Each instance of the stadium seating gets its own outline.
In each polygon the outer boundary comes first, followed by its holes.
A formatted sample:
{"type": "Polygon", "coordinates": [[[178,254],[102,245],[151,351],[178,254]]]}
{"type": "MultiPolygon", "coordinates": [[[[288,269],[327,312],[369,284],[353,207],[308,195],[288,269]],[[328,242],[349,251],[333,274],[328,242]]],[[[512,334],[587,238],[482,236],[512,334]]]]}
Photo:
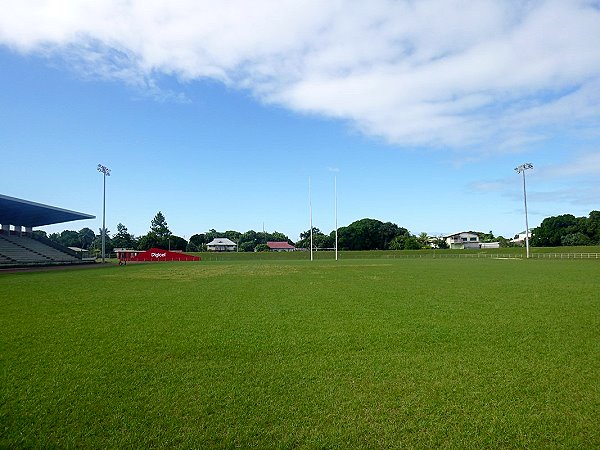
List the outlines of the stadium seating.
{"type": "Polygon", "coordinates": [[[33,238],[15,235],[4,234],[0,234],[0,266],[35,265],[75,264],[83,262],[78,258],[68,253],[68,248],[63,251],[45,244],[33,238]]]}

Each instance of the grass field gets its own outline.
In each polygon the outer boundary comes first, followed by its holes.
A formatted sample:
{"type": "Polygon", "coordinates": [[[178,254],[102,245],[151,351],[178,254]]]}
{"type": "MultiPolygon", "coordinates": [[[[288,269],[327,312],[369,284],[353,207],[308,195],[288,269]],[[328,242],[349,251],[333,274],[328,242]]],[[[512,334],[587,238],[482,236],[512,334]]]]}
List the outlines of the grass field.
{"type": "Polygon", "coordinates": [[[600,448],[600,260],[423,259],[350,259],[338,261],[204,261],[197,263],[161,263],[47,272],[0,274],[0,384],[0,447],[120,448],[161,447],[204,448],[498,448],[600,448]]]}
{"type": "MultiPolygon", "coordinates": [[[[526,251],[524,247],[509,247],[511,248],[453,250],[449,249],[439,250],[440,249],[404,250],[397,251],[391,250],[357,251],[340,251],[338,255],[340,260],[351,259],[389,259],[412,258],[433,258],[489,256],[494,255],[518,256],[525,257],[526,251]]],[[[230,252],[226,253],[204,252],[191,253],[199,256],[206,261],[250,261],[265,260],[269,261],[276,260],[306,260],[311,258],[309,252],[302,251],[294,252],[230,252]]],[[[534,247],[530,249],[532,256],[543,254],[600,253],[600,246],[574,246],[572,247],[534,247]]],[[[335,260],[335,251],[317,251],[312,253],[315,260],[335,260]]]]}

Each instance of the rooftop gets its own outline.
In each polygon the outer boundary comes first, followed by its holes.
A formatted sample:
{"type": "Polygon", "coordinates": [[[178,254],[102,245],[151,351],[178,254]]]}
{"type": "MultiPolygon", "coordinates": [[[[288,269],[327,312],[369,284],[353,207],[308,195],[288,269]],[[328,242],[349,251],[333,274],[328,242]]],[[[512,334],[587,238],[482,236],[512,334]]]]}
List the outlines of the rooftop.
{"type": "Polygon", "coordinates": [[[60,208],[0,194],[0,223],[4,224],[31,227],[36,227],[53,224],[86,219],[94,219],[95,216],[83,213],[60,208]]]}
{"type": "Polygon", "coordinates": [[[295,249],[295,247],[287,242],[279,242],[269,241],[271,242],[267,242],[267,246],[271,249],[295,249]]]}

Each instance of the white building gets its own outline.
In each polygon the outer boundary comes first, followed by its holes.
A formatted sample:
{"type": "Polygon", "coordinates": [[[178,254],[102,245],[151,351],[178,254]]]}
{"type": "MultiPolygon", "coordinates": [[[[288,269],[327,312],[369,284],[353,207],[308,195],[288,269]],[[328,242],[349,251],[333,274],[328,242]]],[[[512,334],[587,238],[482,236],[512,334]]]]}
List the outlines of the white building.
{"type": "Polygon", "coordinates": [[[215,238],[211,242],[207,244],[207,251],[225,252],[232,251],[236,251],[237,247],[237,244],[226,238],[215,238]]]}
{"type": "MultiPolygon", "coordinates": [[[[511,242],[520,244],[524,244],[524,243],[526,239],[526,231],[523,231],[514,236],[514,237],[511,241],[511,242]]],[[[533,235],[532,233],[532,229],[530,229],[529,232],[529,239],[531,239],[533,235]]]]}
{"type": "Polygon", "coordinates": [[[451,234],[444,236],[444,238],[448,244],[450,249],[459,249],[480,248],[480,242],[478,234],[472,231],[465,231],[451,234]]]}
{"type": "Polygon", "coordinates": [[[485,249],[491,249],[500,248],[500,243],[498,242],[485,242],[480,244],[480,248],[485,249]]]}

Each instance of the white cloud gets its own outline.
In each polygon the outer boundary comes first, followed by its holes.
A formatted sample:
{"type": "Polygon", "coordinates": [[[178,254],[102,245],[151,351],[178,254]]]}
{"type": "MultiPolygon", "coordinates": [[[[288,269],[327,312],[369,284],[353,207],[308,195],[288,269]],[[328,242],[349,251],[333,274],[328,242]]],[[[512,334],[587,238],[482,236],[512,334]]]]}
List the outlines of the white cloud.
{"type": "Polygon", "coordinates": [[[541,192],[535,191],[528,192],[528,200],[540,203],[549,203],[553,204],[560,203],[571,206],[574,205],[585,206],[594,209],[598,209],[598,198],[600,198],[600,186],[593,184],[595,185],[586,185],[568,188],[554,190],[550,190],[541,192]]]}
{"type": "MultiPolygon", "coordinates": [[[[598,200],[600,196],[600,152],[589,152],[576,155],[551,164],[543,164],[537,165],[534,161],[534,167],[532,171],[527,171],[527,195],[532,204],[539,203],[549,203],[565,205],[570,208],[574,205],[578,205],[598,209],[598,200]]],[[[473,181],[466,186],[469,191],[483,194],[494,193],[507,198],[521,199],[523,194],[520,177],[514,174],[501,179],[473,181]]]]}
{"type": "Polygon", "coordinates": [[[0,3],[0,43],[22,52],[64,57],[74,69],[88,76],[117,79],[158,94],[157,75],[173,75],[184,81],[207,77],[236,88],[251,90],[261,101],[278,103],[294,110],[348,120],[360,130],[397,144],[510,151],[517,145],[543,139],[560,130],[598,127],[600,108],[600,8],[592,2],[581,0],[536,0],[525,2],[442,0],[401,1],[313,0],[246,1],[150,0],[23,0],[0,3]]]}
{"type": "Polygon", "coordinates": [[[600,151],[599,151],[576,155],[572,160],[560,164],[544,167],[542,168],[541,175],[543,178],[550,179],[573,177],[593,177],[600,181],[600,151]]]}

